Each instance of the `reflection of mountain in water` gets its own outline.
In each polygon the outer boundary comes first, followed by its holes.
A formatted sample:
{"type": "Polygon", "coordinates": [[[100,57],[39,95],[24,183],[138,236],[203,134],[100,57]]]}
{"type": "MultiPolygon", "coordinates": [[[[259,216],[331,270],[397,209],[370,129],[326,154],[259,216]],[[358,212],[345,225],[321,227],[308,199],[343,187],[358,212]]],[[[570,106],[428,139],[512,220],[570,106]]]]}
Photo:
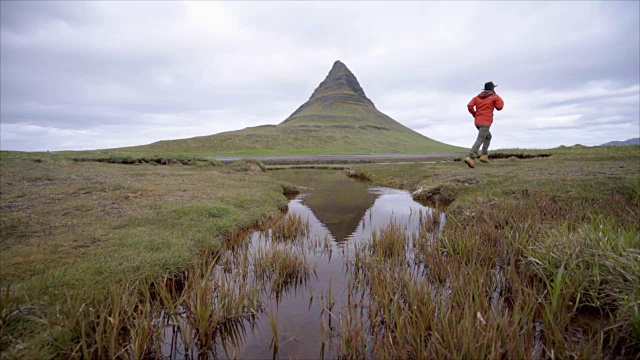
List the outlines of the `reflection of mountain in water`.
{"type": "Polygon", "coordinates": [[[367,210],[372,206],[379,195],[367,191],[368,185],[360,181],[350,179],[341,171],[324,170],[320,177],[319,170],[295,169],[297,170],[271,171],[272,176],[276,177],[299,186],[303,195],[302,203],[310,208],[315,215],[328,229],[336,241],[341,242],[354,233],[367,210]],[[303,187],[314,189],[308,192],[303,187]]]}

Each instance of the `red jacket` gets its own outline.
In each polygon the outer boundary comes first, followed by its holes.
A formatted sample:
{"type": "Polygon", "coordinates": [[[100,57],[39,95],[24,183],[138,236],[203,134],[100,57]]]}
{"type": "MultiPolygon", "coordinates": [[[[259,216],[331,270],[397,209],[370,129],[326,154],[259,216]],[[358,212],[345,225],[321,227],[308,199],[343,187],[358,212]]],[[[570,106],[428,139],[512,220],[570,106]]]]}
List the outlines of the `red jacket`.
{"type": "Polygon", "coordinates": [[[493,112],[494,108],[499,111],[503,109],[504,101],[493,91],[485,90],[471,100],[467,106],[469,112],[475,117],[475,125],[480,126],[490,126],[493,121],[493,112]]]}

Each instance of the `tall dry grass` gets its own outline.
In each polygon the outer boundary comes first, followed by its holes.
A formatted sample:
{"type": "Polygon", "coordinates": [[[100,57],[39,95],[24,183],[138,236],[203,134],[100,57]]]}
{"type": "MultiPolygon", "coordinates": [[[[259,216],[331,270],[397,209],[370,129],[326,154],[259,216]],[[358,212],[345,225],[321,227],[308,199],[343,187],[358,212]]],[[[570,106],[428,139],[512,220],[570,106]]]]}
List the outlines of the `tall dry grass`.
{"type": "Polygon", "coordinates": [[[304,237],[308,234],[310,225],[308,219],[303,219],[301,215],[288,213],[286,215],[267,218],[261,222],[262,227],[272,241],[292,241],[304,239],[304,237]]]}
{"type": "Polygon", "coordinates": [[[421,216],[422,228],[417,237],[411,241],[404,230],[391,225],[357,248],[348,271],[352,281],[349,306],[339,312],[337,334],[342,358],[411,358],[584,358],[637,357],[640,352],[638,305],[640,300],[640,240],[638,231],[636,197],[619,197],[616,202],[602,203],[549,196],[542,193],[527,193],[512,201],[487,199],[451,214],[441,236],[432,236],[437,220],[430,216],[421,216]],[[363,323],[353,323],[353,313],[362,313],[363,323]],[[368,341],[362,342],[362,331],[366,331],[368,341]],[[412,256],[407,256],[400,249],[413,251],[412,256]],[[386,245],[384,239],[395,239],[386,245]]]}
{"type": "Polygon", "coordinates": [[[263,312],[264,297],[274,293],[278,296],[292,287],[303,285],[313,269],[307,262],[299,238],[308,232],[308,223],[298,216],[284,215],[279,218],[263,219],[263,228],[256,231],[234,231],[227,236],[222,249],[202,254],[187,271],[160,278],[150,278],[122,284],[105,292],[89,293],[71,290],[63,294],[55,314],[44,311],[42,303],[29,297],[30,294],[46,292],[46,282],[42,281],[42,291],[18,289],[7,286],[0,290],[0,332],[3,346],[13,342],[5,336],[17,331],[11,327],[24,322],[38,323],[45,342],[53,348],[47,351],[61,358],[109,358],[218,357],[221,350],[228,357],[234,357],[247,334],[247,327],[254,323],[263,312]],[[250,245],[256,239],[263,242],[250,245]],[[256,246],[252,256],[252,246],[256,246]]]}
{"type": "Polygon", "coordinates": [[[303,252],[298,251],[290,246],[282,246],[274,244],[268,247],[259,247],[256,251],[253,263],[256,278],[270,284],[271,291],[278,297],[289,288],[303,286],[311,273],[311,268],[303,252]]]}

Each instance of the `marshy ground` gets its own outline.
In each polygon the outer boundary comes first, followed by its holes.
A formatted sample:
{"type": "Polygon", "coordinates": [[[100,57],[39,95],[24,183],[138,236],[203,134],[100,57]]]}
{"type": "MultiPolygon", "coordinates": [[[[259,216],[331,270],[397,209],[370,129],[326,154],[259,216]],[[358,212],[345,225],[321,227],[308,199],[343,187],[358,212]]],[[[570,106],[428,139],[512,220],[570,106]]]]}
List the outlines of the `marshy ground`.
{"type": "MultiPolygon", "coordinates": [[[[356,243],[357,247],[345,257],[344,281],[348,301],[336,301],[336,289],[328,286],[313,295],[322,313],[317,323],[318,335],[331,357],[429,357],[586,358],[637,357],[640,352],[640,147],[554,149],[548,158],[493,160],[472,170],[460,163],[361,165],[350,173],[375,185],[405,189],[436,207],[443,206],[448,219],[439,236],[432,236],[440,218],[422,215],[417,233],[393,223],[356,243]]],[[[233,344],[247,338],[245,323],[261,319],[272,326],[269,357],[294,341],[281,332],[283,321],[266,305],[265,290],[274,296],[292,283],[304,284],[316,269],[309,250],[296,241],[305,234],[305,218],[278,215],[287,202],[282,190],[295,188],[256,168],[195,162],[191,165],[131,165],[83,162],[41,154],[37,157],[5,152],[1,153],[0,234],[0,350],[5,358],[84,357],[155,357],[164,354],[158,338],[181,337],[173,343],[192,344],[214,356],[235,357],[233,344]],[[225,257],[229,239],[236,239],[239,247],[248,240],[239,231],[262,222],[269,236],[282,233],[281,245],[267,246],[244,257],[225,257]],[[215,272],[233,263],[248,271],[215,272]],[[181,329],[167,332],[166,321],[181,329]]],[[[326,250],[325,239],[317,239],[317,251],[326,250]]]]}

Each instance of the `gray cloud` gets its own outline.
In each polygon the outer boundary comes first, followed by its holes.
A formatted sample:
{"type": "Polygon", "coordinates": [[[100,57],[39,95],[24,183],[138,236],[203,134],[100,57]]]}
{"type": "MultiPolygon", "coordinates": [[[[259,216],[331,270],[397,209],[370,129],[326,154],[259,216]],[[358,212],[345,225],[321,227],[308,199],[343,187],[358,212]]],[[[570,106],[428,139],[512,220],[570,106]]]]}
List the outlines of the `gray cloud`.
{"type": "Polygon", "coordinates": [[[398,121],[434,139],[467,147],[473,140],[475,131],[465,106],[487,80],[495,81],[507,104],[504,111],[496,115],[494,147],[548,147],[578,143],[589,145],[635,137],[640,131],[640,6],[638,2],[410,2],[404,3],[320,2],[135,2],[4,2],[0,2],[0,148],[13,150],[86,149],[143,144],[159,140],[204,135],[282,121],[308,98],[337,58],[348,64],[378,108],[398,121]]]}
{"type": "Polygon", "coordinates": [[[18,33],[29,33],[34,31],[44,24],[48,24],[60,22],[77,26],[86,24],[88,20],[87,16],[88,10],[85,4],[77,4],[74,6],[62,6],[58,3],[50,1],[10,1],[3,3],[0,18],[2,29],[18,33]]]}

